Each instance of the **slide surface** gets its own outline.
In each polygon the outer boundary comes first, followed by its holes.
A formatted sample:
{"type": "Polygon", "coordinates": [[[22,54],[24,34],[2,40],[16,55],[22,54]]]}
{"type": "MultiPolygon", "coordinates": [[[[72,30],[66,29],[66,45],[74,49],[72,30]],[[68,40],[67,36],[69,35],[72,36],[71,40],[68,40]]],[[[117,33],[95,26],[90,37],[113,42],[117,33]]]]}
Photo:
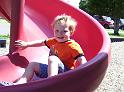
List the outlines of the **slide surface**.
{"type": "MultiPolygon", "coordinates": [[[[49,53],[49,49],[46,47],[33,47],[27,48],[23,50],[17,49],[14,46],[14,41],[16,40],[20,40],[31,41],[39,39],[45,39],[53,36],[53,32],[51,26],[51,24],[55,16],[59,14],[63,14],[64,13],[70,15],[75,18],[78,22],[78,25],[75,33],[73,37],[72,38],[78,42],[81,46],[84,51],[86,57],[88,61],[87,63],[79,67],[74,70],[48,78],[43,79],[39,79],[35,81],[32,80],[31,82],[24,84],[7,87],[0,87],[0,92],[11,92],[9,91],[16,92],[50,92],[48,91],[57,92],[89,92],[95,90],[101,82],[104,76],[110,60],[110,39],[104,28],[95,20],[89,15],[83,11],[75,8],[59,0],[24,0],[1,0],[0,5],[0,16],[11,22],[10,39],[10,52],[9,54],[4,56],[0,56],[0,81],[8,81],[13,82],[17,80],[23,73],[24,72],[24,68],[31,62],[38,62],[47,63],[47,61],[46,57],[47,57],[49,53]],[[20,7],[19,9],[18,7],[18,3],[20,7]]],[[[34,76],[34,80],[36,79],[34,76]]]]}

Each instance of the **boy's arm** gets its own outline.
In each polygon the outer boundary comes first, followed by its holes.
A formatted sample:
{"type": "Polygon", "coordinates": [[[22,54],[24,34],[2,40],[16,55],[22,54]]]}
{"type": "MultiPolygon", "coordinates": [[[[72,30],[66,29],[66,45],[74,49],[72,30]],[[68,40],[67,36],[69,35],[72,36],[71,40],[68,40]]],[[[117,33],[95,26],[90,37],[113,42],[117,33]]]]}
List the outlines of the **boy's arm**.
{"type": "Polygon", "coordinates": [[[18,47],[35,47],[44,46],[45,44],[44,45],[44,40],[39,40],[28,42],[23,41],[21,40],[17,40],[19,41],[15,41],[15,46],[18,47]]]}
{"type": "Polygon", "coordinates": [[[87,61],[85,57],[86,56],[81,56],[76,59],[76,61],[77,61],[81,64],[79,65],[86,63],[87,61]]]}
{"type": "Polygon", "coordinates": [[[30,47],[35,47],[44,46],[45,45],[44,42],[46,40],[37,40],[35,41],[27,42],[27,46],[30,47]]]}

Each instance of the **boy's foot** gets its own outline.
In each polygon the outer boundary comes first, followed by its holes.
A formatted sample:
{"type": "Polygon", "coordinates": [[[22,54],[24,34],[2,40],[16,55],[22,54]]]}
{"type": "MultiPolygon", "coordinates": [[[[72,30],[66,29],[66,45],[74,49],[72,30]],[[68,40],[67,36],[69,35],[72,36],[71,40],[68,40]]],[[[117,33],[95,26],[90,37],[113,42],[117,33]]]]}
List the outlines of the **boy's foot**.
{"type": "Polygon", "coordinates": [[[0,81],[0,86],[10,86],[15,85],[11,82],[2,81],[1,83],[0,81]]]}

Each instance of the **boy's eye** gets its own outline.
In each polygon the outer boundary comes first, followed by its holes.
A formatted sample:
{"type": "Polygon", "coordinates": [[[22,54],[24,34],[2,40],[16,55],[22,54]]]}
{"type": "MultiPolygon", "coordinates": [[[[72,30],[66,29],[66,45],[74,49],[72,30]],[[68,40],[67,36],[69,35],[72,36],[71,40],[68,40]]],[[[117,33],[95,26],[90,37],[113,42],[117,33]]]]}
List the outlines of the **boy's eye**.
{"type": "Polygon", "coordinates": [[[65,33],[69,31],[64,30],[65,33]]]}
{"type": "Polygon", "coordinates": [[[56,32],[59,32],[59,30],[56,30],[56,32]]]}

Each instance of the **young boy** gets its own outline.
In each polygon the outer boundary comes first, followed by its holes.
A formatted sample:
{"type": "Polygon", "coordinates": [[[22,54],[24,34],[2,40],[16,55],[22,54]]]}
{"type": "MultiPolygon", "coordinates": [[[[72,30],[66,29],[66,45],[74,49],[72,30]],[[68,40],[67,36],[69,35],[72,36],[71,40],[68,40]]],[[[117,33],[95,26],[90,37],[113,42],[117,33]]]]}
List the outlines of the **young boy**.
{"type": "Polygon", "coordinates": [[[26,83],[32,79],[34,73],[38,76],[42,78],[43,77],[48,77],[56,75],[59,73],[74,69],[76,68],[76,64],[78,61],[79,65],[83,64],[87,62],[84,56],[84,54],[79,44],[70,38],[70,36],[74,33],[77,23],[72,17],[64,14],[61,15],[57,16],[54,20],[52,24],[53,29],[54,33],[54,37],[46,40],[38,40],[30,42],[21,41],[20,39],[18,42],[17,40],[15,45],[22,48],[36,46],[46,46],[50,49],[50,53],[48,59],[48,65],[43,64],[34,62],[30,63],[27,67],[24,74],[23,75],[15,84],[19,84],[26,83]]]}

